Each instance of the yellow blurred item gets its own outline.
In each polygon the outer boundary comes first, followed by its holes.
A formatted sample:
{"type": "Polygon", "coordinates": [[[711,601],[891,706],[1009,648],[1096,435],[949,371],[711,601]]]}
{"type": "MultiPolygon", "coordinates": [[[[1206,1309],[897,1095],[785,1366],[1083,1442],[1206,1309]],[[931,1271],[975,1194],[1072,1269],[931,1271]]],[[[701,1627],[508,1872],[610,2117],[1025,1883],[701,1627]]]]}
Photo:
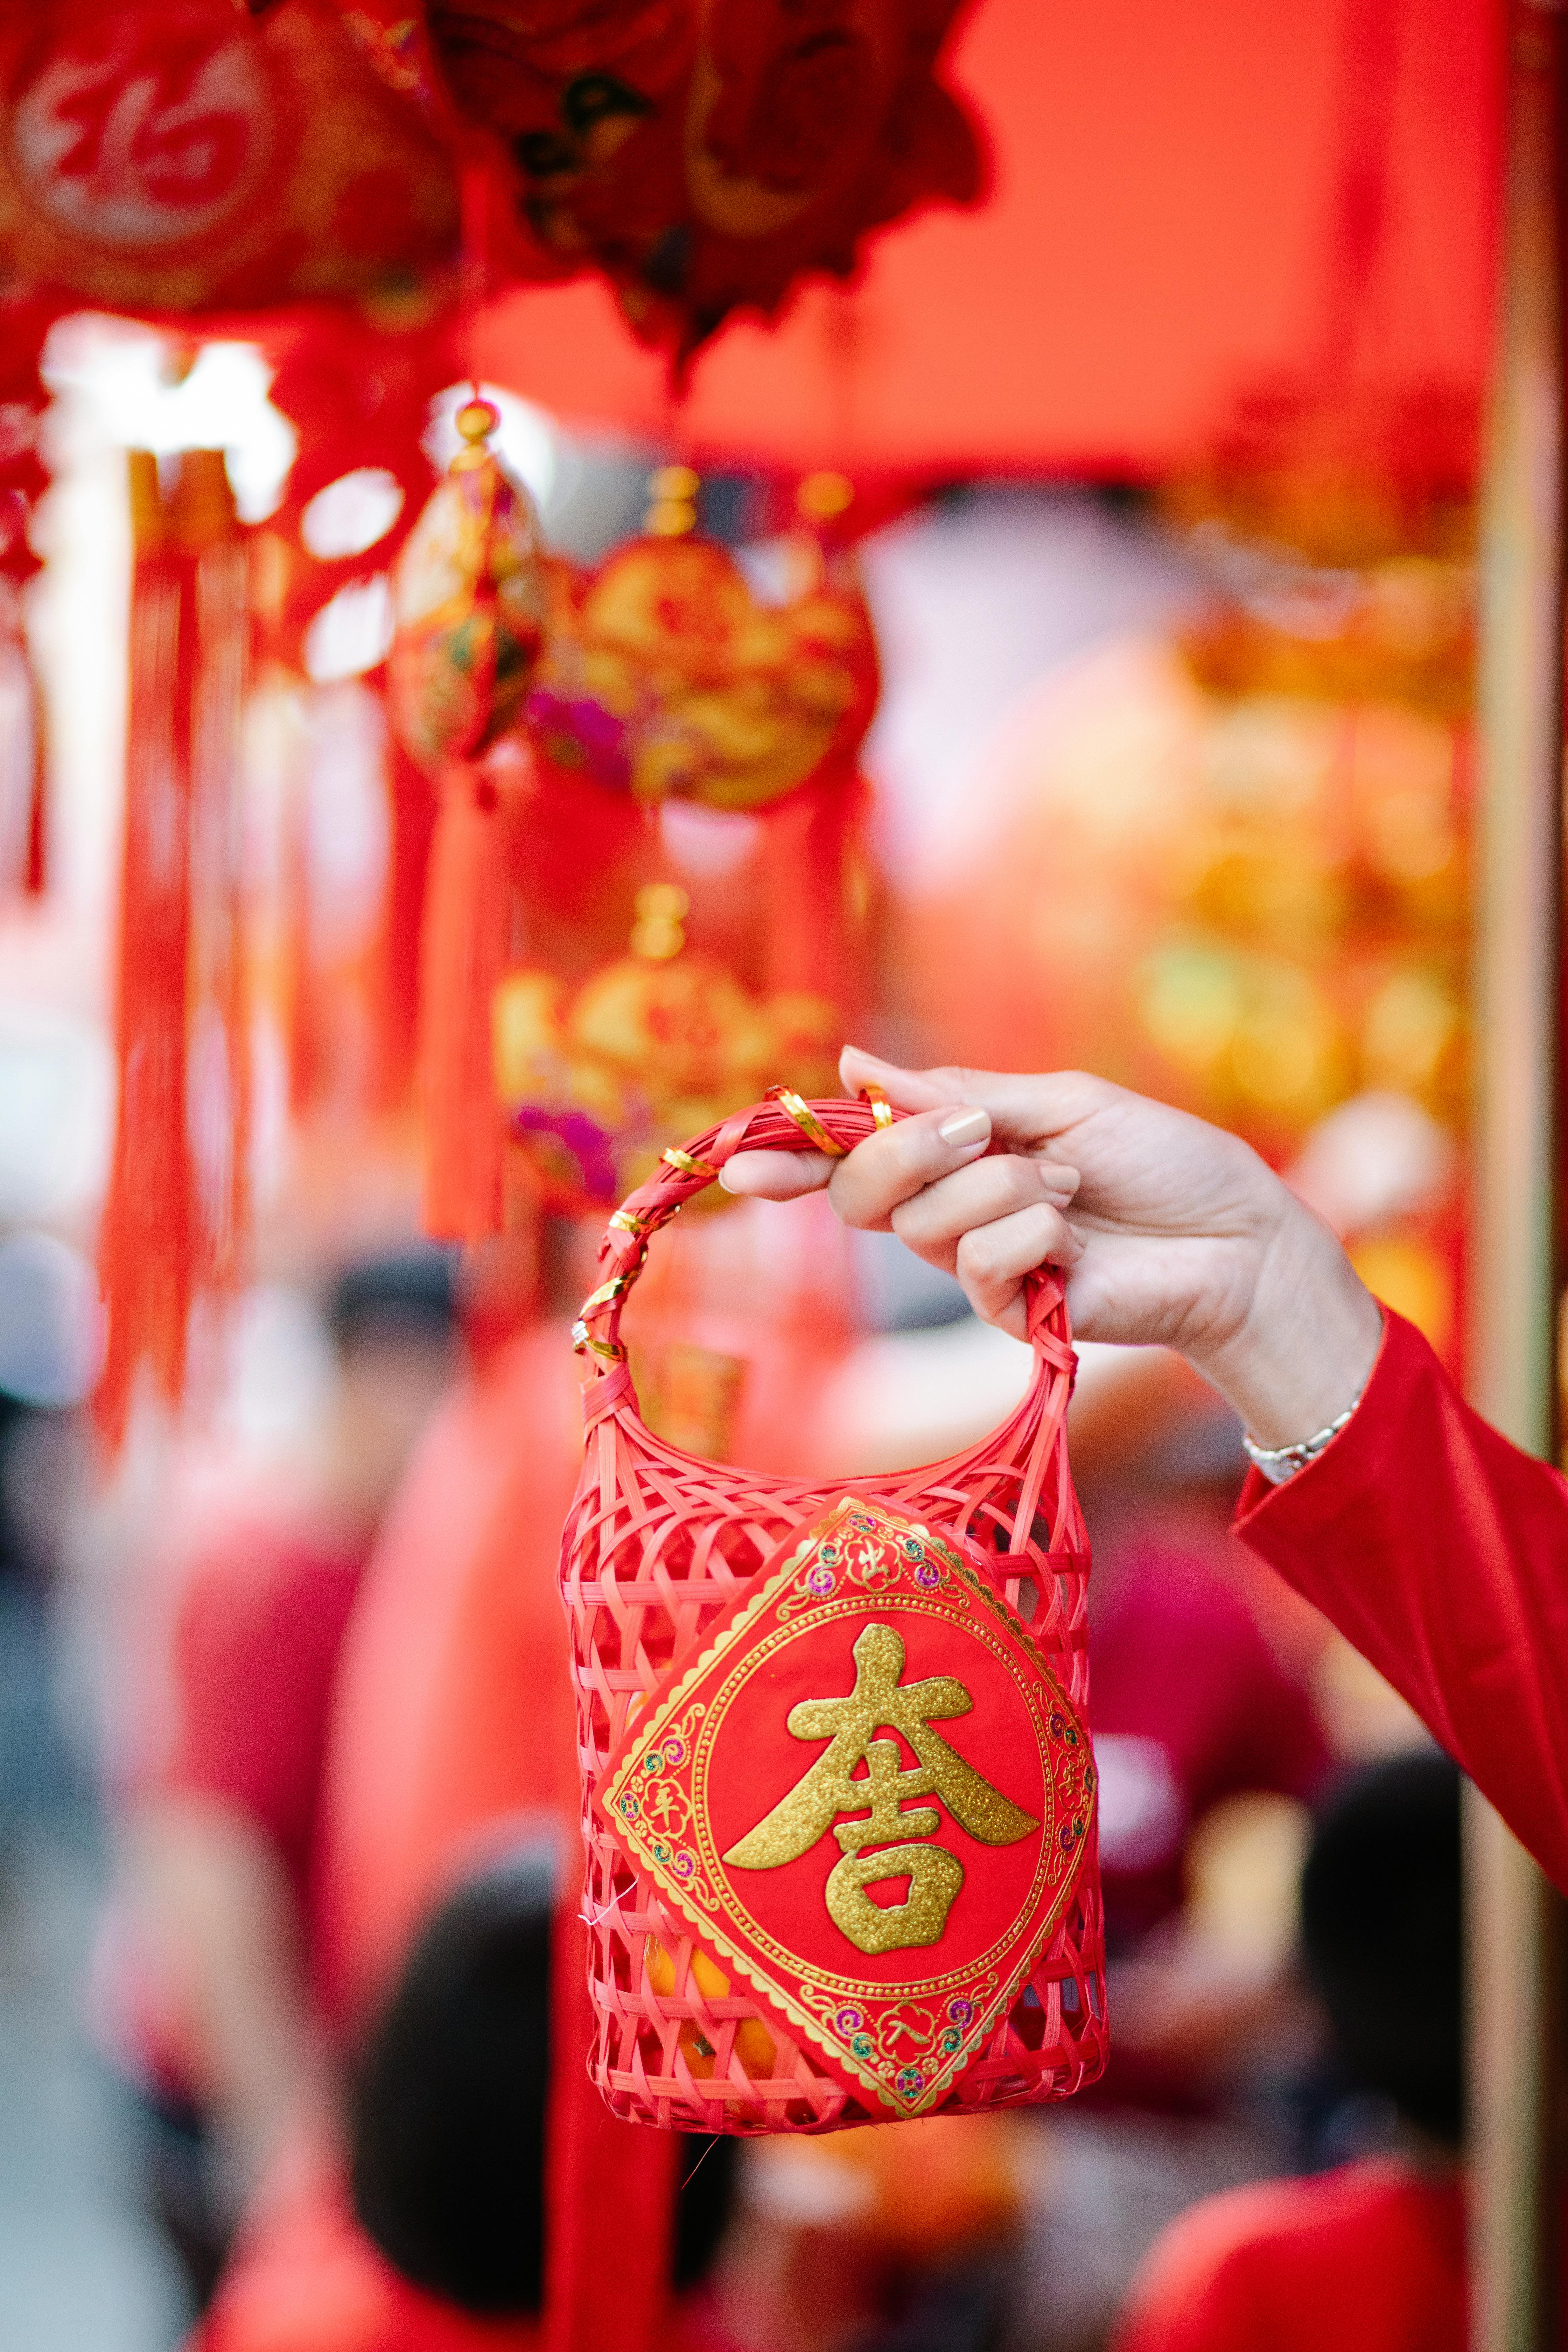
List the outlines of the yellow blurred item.
{"type": "MultiPolygon", "coordinates": [[[[801,594],[780,605],[762,602],[725,549],[687,534],[695,518],[690,488],[660,492],[649,512],[649,534],[618,550],[591,574],[554,566],[542,656],[528,709],[534,739],[547,764],[592,776],[644,802],[683,796],[721,810],[764,807],[804,785],[833,761],[851,761],[871,717],[877,692],[877,663],[868,614],[854,581],[816,561],[816,577],[801,594]]],[[[688,468],[664,468],[657,483],[696,483],[688,468]]]]}
{"type": "MultiPolygon", "coordinates": [[[[631,952],[599,969],[573,993],[556,975],[537,966],[518,966],[500,981],[492,998],[492,1056],[496,1096],[513,1116],[544,1176],[594,1200],[609,1202],[641,1179],[668,1144],[681,1142],[755,1099],[776,1080],[812,1096],[832,1091],[842,1019],[831,1001],[798,990],[754,995],[716,959],[686,950],[681,924],[687,896],[678,886],[658,882],[638,892],[631,952]]],[[[707,1207],[721,1206],[729,1197],[713,1189],[698,1197],[707,1207]]]]}
{"type": "Polygon", "coordinates": [[[500,416],[490,403],[475,400],[459,411],[456,422],[463,445],[452,459],[447,478],[434,490],[398,558],[395,577],[396,632],[388,667],[389,706],[399,739],[418,764],[437,773],[447,760],[476,757],[516,721],[534,673],[546,606],[546,573],[541,558],[539,524],[529,496],[488,445],[500,416]]]}
{"type": "MultiPolygon", "coordinates": [[[[734,2037],[734,2054],[752,2077],[766,2077],[772,2074],[775,2056],[774,2042],[759,2020],[743,2021],[734,2037]]],[[[692,1948],[689,1958],[689,1977],[698,1992],[705,2000],[723,2000],[730,1996],[731,1979],[701,1949],[692,1948]]],[[[649,1937],[645,1948],[645,1962],[651,1989],[662,1998],[674,1994],[677,1982],[676,1958],[662,1943],[649,1937]]],[[[695,2077],[704,2079],[712,2076],[716,2048],[694,2021],[681,2028],[678,2041],[695,2077]]]]}

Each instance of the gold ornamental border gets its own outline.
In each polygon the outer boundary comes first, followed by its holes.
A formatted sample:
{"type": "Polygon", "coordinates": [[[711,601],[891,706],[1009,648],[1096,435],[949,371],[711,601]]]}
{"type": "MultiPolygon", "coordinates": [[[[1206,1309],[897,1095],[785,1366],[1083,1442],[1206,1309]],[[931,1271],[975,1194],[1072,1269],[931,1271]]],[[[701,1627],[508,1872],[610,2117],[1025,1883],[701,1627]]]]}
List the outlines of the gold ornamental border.
{"type": "MultiPolygon", "coordinates": [[[[619,1762],[610,1764],[596,1793],[601,1811],[635,1868],[653,1879],[702,1942],[710,1946],[802,2034],[900,2117],[916,2116],[940,2102],[1028,1979],[1076,1887],[1092,1843],[1088,1822],[1074,1861],[1013,1968],[983,2009],[979,2002],[957,2048],[926,2077],[918,2095],[905,2095],[759,1966],[752,1950],[741,1950],[725,1927],[742,1922],[763,1953],[840,1999],[896,2007],[974,1983],[1008,1943],[1005,1935],[969,1965],[908,1986],[826,1976],[761,1929],[733,1891],[715,1850],[705,1804],[706,1772],[719,1723],[753,1672],[809,1626],[894,1605],[960,1625],[1011,1671],[1035,1727],[1047,1801],[1039,1855],[1028,1901],[1037,1902],[1056,1829],[1057,1797],[1039,1684],[1079,1737],[1085,1769],[1092,1763],[1087,1731],[1026,1622],[943,1538],[862,1497],[847,1496],[817,1518],[647,1715],[641,1717],[619,1762]],[[826,1595],[771,1634],[721,1687],[690,1744],[690,1787],[702,1863],[727,1908],[721,1923],[694,1903],[691,1887],[632,1834],[616,1804],[700,1682],[773,1603],[847,1514],[872,1516],[895,1535],[915,1536],[939,1554],[946,1571],[961,1580],[973,1600],[1031,1654],[1039,1682],[1032,1686],[990,1626],[963,1622],[932,1592],[911,1591],[902,1567],[891,1591],[826,1595]]],[[[1097,1788],[1085,1789],[1086,1816],[1097,1810],[1097,1788]]]]}

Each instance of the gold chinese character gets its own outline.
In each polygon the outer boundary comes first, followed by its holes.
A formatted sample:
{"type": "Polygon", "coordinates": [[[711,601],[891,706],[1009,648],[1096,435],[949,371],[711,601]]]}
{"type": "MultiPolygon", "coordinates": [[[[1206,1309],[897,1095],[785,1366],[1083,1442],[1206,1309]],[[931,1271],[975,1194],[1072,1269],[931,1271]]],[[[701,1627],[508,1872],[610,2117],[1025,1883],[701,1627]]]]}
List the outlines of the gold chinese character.
{"type": "Polygon", "coordinates": [[[748,1869],[773,1869],[798,1859],[833,1825],[843,1853],[825,1888],[828,1913],[856,1948],[868,1954],[933,1944],[940,1938],[964,1877],[962,1863],[942,1847],[919,1843],[940,1828],[940,1814],[930,1805],[905,1810],[904,1801],[935,1793],[971,1835],[990,1846],[1012,1843],[1039,1826],[1037,1820],[1012,1803],[969,1765],[930,1725],[971,1711],[973,1699],[959,1679],[944,1675],[903,1686],[905,1643],[893,1627],[874,1622],[854,1642],[855,1687],[847,1696],[801,1701],[791,1709],[785,1727],[794,1738],[832,1742],[786,1796],[723,1856],[727,1864],[748,1869]],[[878,1906],[863,1891],[872,1883],[909,1878],[909,1895],[900,1906],[878,1906]],[[915,1769],[901,1769],[898,1743],[873,1736],[883,1727],[898,1731],[919,1759],[915,1769]],[[857,1778],[854,1768],[864,1759],[868,1770],[857,1778]],[[863,1817],[838,1823],[843,1812],[863,1817]]]}

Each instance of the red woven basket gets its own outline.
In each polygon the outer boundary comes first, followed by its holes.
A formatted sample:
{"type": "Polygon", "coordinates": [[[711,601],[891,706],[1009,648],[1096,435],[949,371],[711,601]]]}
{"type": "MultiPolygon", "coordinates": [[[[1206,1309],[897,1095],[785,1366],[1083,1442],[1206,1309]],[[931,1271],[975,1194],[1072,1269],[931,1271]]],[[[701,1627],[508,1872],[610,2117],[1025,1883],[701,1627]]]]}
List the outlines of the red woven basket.
{"type": "Polygon", "coordinates": [[[1088,1540],[1068,1471],[1064,1420],[1075,1367],[1061,1284],[1047,1268],[1028,1284],[1034,1375],[1025,1400],[993,1436],[939,1465],[824,1484],[761,1475],[690,1457],[644,1425],[618,1334],[621,1309],[654,1234],[739,1150],[817,1148],[841,1154],[897,1116],[879,1098],[807,1104],[781,1088],[675,1151],[612,1217],[600,1255],[605,1273],[573,1335],[587,1366],[585,1462],[563,1541],[562,1588],[572,1633],[584,1789],[593,2077],[616,2115],[676,2129],[731,2133],[811,2129],[1067,2098],[1101,2073],[1108,2052],[1092,1765],[1086,1732],[1088,1540]],[[865,1763],[812,1852],[813,1805],[841,1751],[865,1763]],[[882,1863],[910,1892],[904,1909],[874,1913],[869,1887],[882,1863]],[[964,1677],[906,1678],[905,1643],[964,1677]],[[989,1738],[978,1779],[953,1748],[989,1738]],[[887,1777],[896,1813],[872,1794],[872,1772],[887,1777]],[[807,1703],[788,1716],[790,1672],[807,1703]],[[970,1718],[950,1742],[937,1717],[970,1718]]]}

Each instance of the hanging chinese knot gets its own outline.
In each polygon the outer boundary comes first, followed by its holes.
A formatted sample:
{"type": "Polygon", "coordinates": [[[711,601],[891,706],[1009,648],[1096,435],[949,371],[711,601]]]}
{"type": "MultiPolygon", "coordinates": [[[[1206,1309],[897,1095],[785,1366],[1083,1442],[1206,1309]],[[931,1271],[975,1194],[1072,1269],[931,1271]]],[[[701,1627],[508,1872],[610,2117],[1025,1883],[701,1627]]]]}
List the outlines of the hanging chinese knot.
{"type": "Polygon", "coordinates": [[[344,1063],[358,1108],[399,1112],[411,1094],[417,996],[418,938],[435,808],[431,783],[387,723],[384,707],[384,627],[391,607],[390,572],[431,488],[431,465],[423,446],[432,394],[454,371],[452,313],[414,302],[370,320],[360,306],[321,306],[267,322],[262,340],[278,364],[268,398],[297,427],[300,443],[282,499],[255,537],[258,676],[261,689],[307,722],[284,732],[293,745],[322,707],[319,671],[330,673],[325,692],[363,706],[383,744],[387,821],[386,875],[374,936],[356,971],[363,1003],[356,1029],[371,1033],[357,1051],[336,1051],[322,1032],[342,1006],[310,917],[308,788],[293,793],[285,1011],[292,1108],[302,1114],[327,1098],[344,1063]],[[332,623],[355,605],[366,615],[369,639],[347,677],[330,657],[332,623]]]}

